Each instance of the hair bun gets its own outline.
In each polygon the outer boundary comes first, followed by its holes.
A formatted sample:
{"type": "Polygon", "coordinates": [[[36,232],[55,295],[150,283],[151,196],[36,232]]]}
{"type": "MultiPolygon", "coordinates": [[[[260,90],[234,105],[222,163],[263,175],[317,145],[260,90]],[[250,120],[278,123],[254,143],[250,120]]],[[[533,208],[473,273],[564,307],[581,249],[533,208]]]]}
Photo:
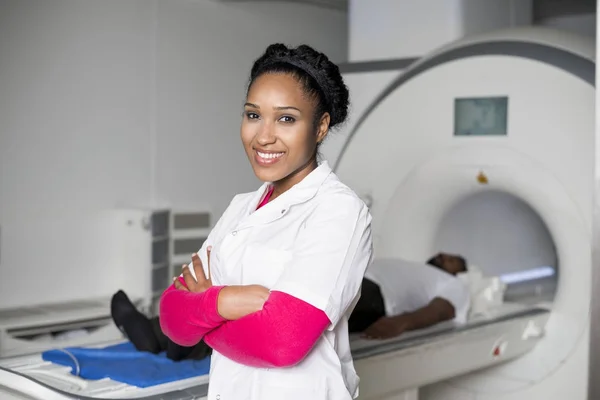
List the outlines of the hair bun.
{"type": "Polygon", "coordinates": [[[290,54],[290,49],[285,45],[281,43],[276,43],[268,46],[265,52],[265,56],[270,57],[284,57],[290,54]]]}

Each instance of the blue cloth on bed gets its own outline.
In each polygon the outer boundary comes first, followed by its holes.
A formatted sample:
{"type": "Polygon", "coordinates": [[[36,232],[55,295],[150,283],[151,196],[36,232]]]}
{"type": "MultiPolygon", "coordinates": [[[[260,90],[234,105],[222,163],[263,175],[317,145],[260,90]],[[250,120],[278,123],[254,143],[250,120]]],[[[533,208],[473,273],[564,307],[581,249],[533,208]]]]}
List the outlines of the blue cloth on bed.
{"type": "Polygon", "coordinates": [[[115,381],[132,385],[142,388],[179,380],[208,374],[210,365],[210,357],[200,360],[184,360],[176,362],[167,358],[165,352],[158,354],[138,351],[130,342],[123,343],[103,348],[84,348],[74,347],[61,350],[50,350],[42,353],[43,360],[72,367],[71,373],[85,379],[94,380],[109,378],[115,381]]]}

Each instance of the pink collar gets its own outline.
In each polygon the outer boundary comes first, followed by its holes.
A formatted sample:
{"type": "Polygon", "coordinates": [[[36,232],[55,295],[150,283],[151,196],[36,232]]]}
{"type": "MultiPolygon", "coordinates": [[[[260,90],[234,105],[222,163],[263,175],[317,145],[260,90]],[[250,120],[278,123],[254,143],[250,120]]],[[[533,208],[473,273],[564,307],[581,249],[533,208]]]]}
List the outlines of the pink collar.
{"type": "Polygon", "coordinates": [[[267,189],[267,190],[263,198],[258,205],[257,210],[259,209],[269,202],[270,199],[274,190],[274,186],[272,185],[270,185],[267,189]]]}

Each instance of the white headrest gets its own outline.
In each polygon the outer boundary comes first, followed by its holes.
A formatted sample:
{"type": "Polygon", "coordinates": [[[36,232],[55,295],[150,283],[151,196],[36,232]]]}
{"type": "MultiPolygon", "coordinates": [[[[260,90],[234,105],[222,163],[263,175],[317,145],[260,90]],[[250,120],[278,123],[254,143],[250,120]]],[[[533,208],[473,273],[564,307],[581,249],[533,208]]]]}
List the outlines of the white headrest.
{"type": "Polygon", "coordinates": [[[473,265],[469,265],[467,272],[457,274],[457,278],[463,282],[469,289],[471,300],[470,316],[485,314],[490,310],[501,305],[504,299],[504,293],[506,289],[506,285],[501,281],[500,277],[495,276],[487,277],[484,275],[482,269],[473,265]]]}

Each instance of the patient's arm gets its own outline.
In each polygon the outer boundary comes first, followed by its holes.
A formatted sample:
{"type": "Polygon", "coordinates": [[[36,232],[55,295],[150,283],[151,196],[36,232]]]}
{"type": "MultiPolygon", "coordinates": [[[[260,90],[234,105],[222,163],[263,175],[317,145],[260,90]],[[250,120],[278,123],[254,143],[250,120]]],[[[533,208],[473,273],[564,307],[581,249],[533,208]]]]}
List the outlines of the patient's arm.
{"type": "Polygon", "coordinates": [[[428,305],[411,313],[406,314],[410,321],[410,330],[422,329],[444,321],[450,320],[455,317],[455,308],[450,302],[442,298],[434,298],[428,305]]]}
{"type": "Polygon", "coordinates": [[[416,311],[395,316],[381,318],[366,329],[364,333],[365,337],[377,339],[384,339],[394,337],[408,331],[422,329],[444,321],[450,320],[455,317],[455,310],[453,305],[447,300],[440,298],[434,298],[428,305],[417,310],[416,311]]]}

